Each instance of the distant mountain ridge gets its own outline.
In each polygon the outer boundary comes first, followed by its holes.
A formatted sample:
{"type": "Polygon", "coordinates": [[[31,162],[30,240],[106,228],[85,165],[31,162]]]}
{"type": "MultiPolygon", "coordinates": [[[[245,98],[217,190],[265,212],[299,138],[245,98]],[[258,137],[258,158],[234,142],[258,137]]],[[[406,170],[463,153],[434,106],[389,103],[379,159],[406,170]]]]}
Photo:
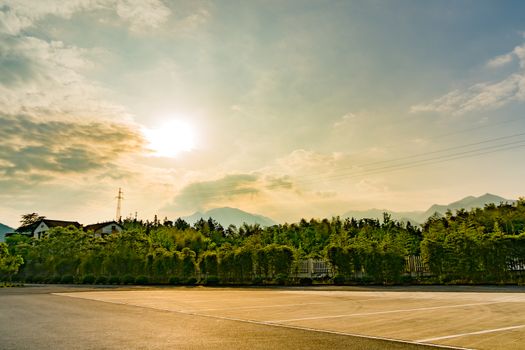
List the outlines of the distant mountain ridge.
{"type": "Polygon", "coordinates": [[[0,224],[0,242],[4,242],[5,240],[5,233],[14,232],[14,229],[8,226],[1,223],[0,224]]]}
{"type": "Polygon", "coordinates": [[[460,200],[444,205],[435,204],[425,211],[397,212],[388,210],[374,209],[359,211],[349,211],[343,214],[342,217],[353,217],[357,219],[368,218],[373,218],[382,219],[385,212],[391,215],[392,219],[400,221],[408,221],[420,224],[426,221],[428,218],[436,213],[443,215],[449,210],[453,212],[460,209],[470,210],[476,208],[482,208],[487,204],[495,204],[497,205],[501,203],[514,204],[517,200],[507,199],[493,194],[487,193],[478,197],[472,196],[468,196],[460,200]]]}
{"type": "Polygon", "coordinates": [[[459,209],[463,209],[470,210],[474,208],[483,208],[487,204],[498,204],[502,203],[513,204],[517,201],[515,200],[506,199],[502,197],[488,193],[487,193],[479,197],[468,196],[458,201],[451,203],[447,205],[439,205],[435,204],[431,206],[428,210],[423,213],[423,217],[427,218],[434,214],[434,213],[445,214],[447,210],[451,210],[453,212],[459,209]]]}
{"type": "Polygon", "coordinates": [[[216,208],[203,212],[197,212],[189,216],[182,217],[185,221],[192,225],[200,219],[202,218],[206,220],[211,217],[218,222],[224,227],[226,227],[232,224],[238,227],[244,223],[251,224],[258,224],[262,226],[271,226],[276,224],[276,222],[269,218],[264,216],[243,211],[237,208],[224,207],[220,208],[216,208]]]}

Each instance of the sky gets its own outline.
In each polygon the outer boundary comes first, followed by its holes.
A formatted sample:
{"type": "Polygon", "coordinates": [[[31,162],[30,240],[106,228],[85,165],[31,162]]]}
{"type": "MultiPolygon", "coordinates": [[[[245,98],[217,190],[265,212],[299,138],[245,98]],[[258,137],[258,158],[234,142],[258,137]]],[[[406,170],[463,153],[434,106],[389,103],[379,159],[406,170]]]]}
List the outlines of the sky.
{"type": "Polygon", "coordinates": [[[36,212],[51,219],[73,220],[86,224],[114,219],[119,187],[124,193],[122,216],[173,218],[225,205],[268,216],[278,222],[294,222],[302,218],[329,217],[358,209],[425,210],[434,203],[448,203],[470,195],[493,193],[513,200],[524,195],[525,160],[525,4],[521,1],[404,1],[291,1],[43,0],[0,0],[0,222],[16,227],[22,214],[36,212]]]}

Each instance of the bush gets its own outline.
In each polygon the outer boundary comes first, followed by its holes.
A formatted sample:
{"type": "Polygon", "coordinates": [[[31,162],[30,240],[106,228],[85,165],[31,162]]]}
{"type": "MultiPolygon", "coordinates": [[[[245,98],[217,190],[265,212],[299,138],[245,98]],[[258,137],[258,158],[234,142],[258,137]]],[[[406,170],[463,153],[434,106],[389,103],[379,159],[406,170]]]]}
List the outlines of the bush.
{"type": "Polygon", "coordinates": [[[130,275],[125,275],[123,279],[122,278],[122,283],[128,285],[134,284],[135,280],[134,276],[130,275]]]}
{"type": "Polygon", "coordinates": [[[195,285],[197,283],[197,279],[193,277],[191,277],[187,279],[185,284],[188,285],[195,285]]]}
{"type": "Polygon", "coordinates": [[[95,276],[90,274],[91,275],[85,275],[82,279],[82,284],[93,284],[95,281],[95,276]]]}
{"type": "Polygon", "coordinates": [[[24,280],[25,283],[33,283],[33,276],[31,275],[27,276],[26,276],[24,280]]]}
{"type": "Polygon", "coordinates": [[[111,276],[109,279],[108,283],[111,284],[120,284],[121,282],[120,278],[117,276],[111,276]]]}
{"type": "Polygon", "coordinates": [[[179,277],[175,276],[173,276],[169,278],[169,284],[172,285],[176,285],[180,284],[180,280],[179,277]]]}
{"type": "Polygon", "coordinates": [[[400,278],[400,283],[406,285],[411,284],[413,283],[413,279],[412,276],[408,275],[402,275],[400,278]]]}
{"type": "Polygon", "coordinates": [[[51,277],[49,281],[49,283],[56,284],[61,283],[61,276],[57,275],[54,275],[56,276],[51,277]]]}
{"type": "Polygon", "coordinates": [[[275,278],[275,282],[279,285],[285,285],[288,279],[288,275],[280,273],[281,274],[277,274],[275,278]]]}
{"type": "Polygon", "coordinates": [[[345,276],[341,275],[337,275],[333,277],[333,283],[336,285],[344,285],[345,283],[345,276]]]}
{"type": "Polygon", "coordinates": [[[104,284],[108,283],[108,280],[106,276],[98,276],[95,280],[95,284],[104,284]]]}
{"type": "Polygon", "coordinates": [[[61,278],[60,282],[64,284],[70,284],[74,283],[74,277],[71,275],[65,275],[61,278]]]}
{"type": "Polygon", "coordinates": [[[33,277],[33,283],[43,283],[45,279],[45,276],[41,275],[38,275],[33,277]]]}
{"type": "Polygon", "coordinates": [[[255,277],[252,281],[253,285],[262,285],[263,283],[263,278],[261,277],[255,277]]]}
{"type": "Polygon", "coordinates": [[[147,276],[141,275],[136,278],[134,282],[138,285],[147,285],[149,282],[149,278],[147,276]]]}
{"type": "Polygon", "coordinates": [[[219,285],[220,280],[219,279],[217,276],[209,276],[205,279],[204,284],[207,286],[214,286],[219,285]]]}
{"type": "Polygon", "coordinates": [[[305,277],[307,278],[300,278],[299,280],[299,284],[302,286],[311,286],[313,284],[313,280],[311,278],[305,277]]]}

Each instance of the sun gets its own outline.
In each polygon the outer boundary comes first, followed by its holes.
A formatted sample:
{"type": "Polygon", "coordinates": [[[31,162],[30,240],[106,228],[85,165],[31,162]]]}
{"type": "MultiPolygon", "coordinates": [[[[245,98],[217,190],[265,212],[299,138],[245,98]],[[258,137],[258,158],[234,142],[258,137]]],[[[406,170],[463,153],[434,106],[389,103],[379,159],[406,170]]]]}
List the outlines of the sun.
{"type": "Polygon", "coordinates": [[[193,127],[185,121],[181,120],[171,120],[156,128],[148,129],[144,129],[143,132],[145,137],[148,142],[148,149],[154,152],[153,155],[160,157],[175,157],[183,152],[188,152],[194,149],[195,145],[195,133],[193,127]]]}

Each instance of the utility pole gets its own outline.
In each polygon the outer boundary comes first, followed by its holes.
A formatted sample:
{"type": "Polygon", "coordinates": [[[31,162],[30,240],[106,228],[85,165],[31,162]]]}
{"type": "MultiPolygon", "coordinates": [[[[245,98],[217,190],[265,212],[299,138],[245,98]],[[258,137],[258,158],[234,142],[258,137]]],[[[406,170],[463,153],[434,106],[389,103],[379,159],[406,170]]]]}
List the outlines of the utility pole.
{"type": "Polygon", "coordinates": [[[123,199],[123,193],[120,187],[119,190],[117,198],[116,196],[117,202],[116,217],[116,221],[119,222],[121,221],[121,204],[123,199]]]}

